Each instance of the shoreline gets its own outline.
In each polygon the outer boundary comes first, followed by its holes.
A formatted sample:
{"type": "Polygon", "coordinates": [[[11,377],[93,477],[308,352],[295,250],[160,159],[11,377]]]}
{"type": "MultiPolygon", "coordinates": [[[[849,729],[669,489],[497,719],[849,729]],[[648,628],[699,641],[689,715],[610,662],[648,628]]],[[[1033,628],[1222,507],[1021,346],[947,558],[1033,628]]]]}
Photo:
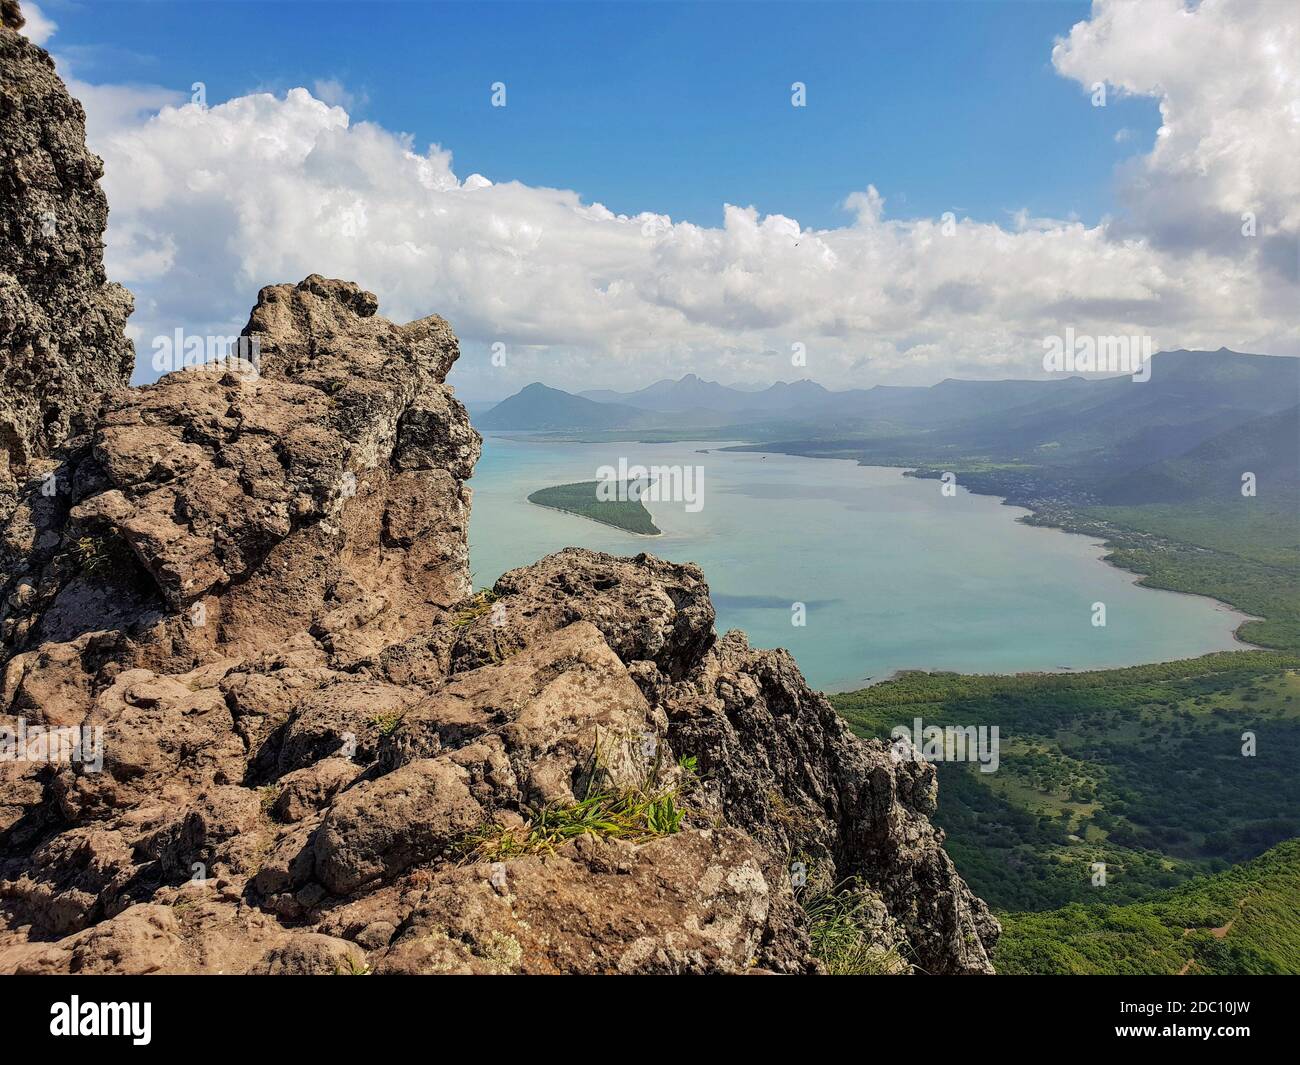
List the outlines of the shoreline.
{"type": "MultiPolygon", "coordinates": [[[[1097,561],[1130,578],[1130,583],[1147,591],[1208,600],[1217,612],[1233,616],[1236,622],[1229,634],[1235,646],[1211,651],[1189,658],[1169,658],[1119,665],[1078,668],[1063,666],[1052,669],[986,673],[928,667],[899,667],[878,678],[872,677],[853,687],[834,686],[817,690],[825,694],[841,694],[875,686],[910,672],[947,673],[964,676],[1034,676],[1079,675],[1183,661],[1191,661],[1209,654],[1235,653],[1239,651],[1284,652],[1245,641],[1239,633],[1246,623],[1267,619],[1248,614],[1231,604],[1206,593],[1183,591],[1145,583],[1147,575],[1117,564],[1105,540],[1096,540],[1096,534],[1075,531],[1049,520],[1033,522],[1027,518],[1043,519],[1042,513],[992,492],[978,492],[965,485],[957,486],[969,494],[998,500],[999,504],[1023,511],[1013,519],[1024,526],[1087,539],[1098,552],[1097,561]]],[[[814,460],[849,461],[860,467],[901,471],[900,476],[918,480],[936,480],[930,477],[916,476],[920,466],[897,466],[863,462],[850,456],[810,455],[774,450],[765,451],[752,444],[717,449],[748,454],[770,454],[814,460]]]]}
{"type": "MultiPolygon", "coordinates": [[[[1094,533],[1078,532],[1052,522],[1030,522],[1028,518],[1041,518],[1040,512],[1016,503],[1009,503],[1005,497],[998,496],[994,493],[978,493],[967,489],[970,494],[999,499],[1001,505],[1023,510],[1023,514],[1016,517],[1017,523],[1033,528],[1037,528],[1066,535],[1085,537],[1099,552],[1098,561],[1131,578],[1130,583],[1149,591],[1208,600],[1217,612],[1231,615],[1238,620],[1231,632],[1232,639],[1243,646],[1239,649],[1269,651],[1274,649],[1252,644],[1240,637],[1240,630],[1245,624],[1266,619],[1248,614],[1233,605],[1206,593],[1190,592],[1144,583],[1149,574],[1144,574],[1114,562],[1115,552],[1107,547],[1107,540],[1097,540],[1094,533]]],[[[1161,661],[1181,661],[1184,659],[1169,659],[1161,661]]],[[[929,478],[914,478],[922,481],[929,478]]]]}
{"type": "Polygon", "coordinates": [[[1192,662],[1211,655],[1236,654],[1251,651],[1280,655],[1290,653],[1276,649],[1246,645],[1246,647],[1207,651],[1200,655],[1178,658],[1163,658],[1147,662],[1097,666],[1084,668],[1060,667],[1049,669],[986,672],[915,666],[895,668],[882,676],[867,678],[865,682],[848,686],[835,685],[817,689],[822,695],[837,695],[850,693],[898,679],[905,674],[916,673],[931,675],[948,675],[966,677],[1034,677],[1075,676],[1084,677],[1099,673],[1112,672],[1183,662],[1192,662]]]}

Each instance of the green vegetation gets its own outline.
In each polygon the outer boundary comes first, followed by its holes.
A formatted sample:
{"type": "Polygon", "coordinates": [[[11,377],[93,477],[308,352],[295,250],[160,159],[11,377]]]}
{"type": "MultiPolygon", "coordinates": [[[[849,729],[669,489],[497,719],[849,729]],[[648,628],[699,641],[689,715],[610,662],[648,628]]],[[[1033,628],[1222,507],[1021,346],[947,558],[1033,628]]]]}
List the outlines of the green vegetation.
{"type": "Polygon", "coordinates": [[[1105,535],[1113,564],[1143,575],[1144,585],[1210,596],[1262,620],[1243,623],[1238,634],[1241,639],[1265,647],[1300,652],[1300,524],[1295,507],[1271,505],[1243,497],[1233,502],[1200,502],[1181,506],[1152,504],[1139,506],[1082,508],[1059,522],[1069,531],[1098,531],[1105,535]],[[1099,531],[1085,526],[1096,520],[1106,524],[1099,531]]]}
{"type": "Polygon", "coordinates": [[[404,718],[404,712],[396,710],[374,714],[368,720],[371,725],[377,728],[382,735],[389,735],[393,733],[404,718]]]}
{"type": "Polygon", "coordinates": [[[86,576],[94,576],[113,570],[121,553],[120,545],[103,536],[82,536],[73,543],[72,548],[73,561],[79,571],[86,576]]]}
{"type": "Polygon", "coordinates": [[[523,855],[553,853],[565,843],[585,835],[641,842],[680,831],[687,814],[680,794],[695,784],[694,769],[679,762],[680,773],[666,779],[662,776],[662,745],[655,744],[655,753],[639,786],[610,791],[610,779],[598,732],[594,748],[582,775],[587,780],[584,796],[571,804],[547,806],[535,812],[523,824],[511,825],[492,822],[463,839],[458,849],[472,861],[502,861],[523,855]]]}
{"type": "Polygon", "coordinates": [[[823,890],[808,887],[799,899],[805,912],[813,953],[823,964],[830,975],[889,975],[907,972],[910,967],[898,950],[883,951],[875,944],[878,939],[882,906],[878,899],[861,889],[856,880],[823,890]]]}
{"type": "Polygon", "coordinates": [[[466,840],[466,850],[478,861],[502,861],[528,854],[553,853],[562,844],[587,834],[605,838],[613,837],[640,842],[679,831],[685,815],[671,790],[647,794],[640,791],[631,791],[620,795],[596,794],[569,805],[544,808],[522,826],[490,825],[466,840]]]}
{"type": "Polygon", "coordinates": [[[369,966],[349,953],[341,959],[334,971],[334,975],[357,976],[364,976],[371,975],[371,970],[369,966]]]}
{"type": "Polygon", "coordinates": [[[498,597],[492,589],[483,589],[476,593],[453,615],[451,624],[456,627],[466,627],[479,618],[489,614],[498,597]]]}
{"type": "Polygon", "coordinates": [[[992,959],[1000,974],[1300,974],[1300,839],[1279,844],[1255,860],[1221,873],[1204,877],[1143,902],[1120,906],[1074,904],[1048,913],[1002,915],[1004,933],[992,959]]]}
{"type": "Polygon", "coordinates": [[[1107,863],[1109,901],[1138,901],[1199,874],[1220,871],[1300,832],[1300,656],[1261,652],[1229,652],[1184,661],[1076,674],[999,676],[911,673],[860,691],[830,697],[858,734],[888,738],[893,727],[921,718],[926,724],[999,726],[1000,766],[996,773],[981,773],[974,764],[939,763],[940,803],[935,820],[948,834],[947,850],[972,888],[998,910],[1043,910],[1096,899],[1090,873],[1092,862],[1107,863]],[[1243,757],[1243,733],[1255,735],[1256,754],[1243,757]]]}
{"type": "Polygon", "coordinates": [[[265,817],[270,817],[273,809],[280,796],[281,790],[279,786],[274,784],[265,786],[259,789],[260,799],[259,803],[261,814],[265,817]]]}
{"type": "Polygon", "coordinates": [[[592,481],[559,485],[539,490],[528,495],[529,502],[580,516],[639,535],[659,535],[661,531],[654,525],[651,515],[639,498],[635,482],[625,482],[619,494],[628,497],[620,500],[601,500],[597,498],[597,488],[600,482],[592,481]]]}

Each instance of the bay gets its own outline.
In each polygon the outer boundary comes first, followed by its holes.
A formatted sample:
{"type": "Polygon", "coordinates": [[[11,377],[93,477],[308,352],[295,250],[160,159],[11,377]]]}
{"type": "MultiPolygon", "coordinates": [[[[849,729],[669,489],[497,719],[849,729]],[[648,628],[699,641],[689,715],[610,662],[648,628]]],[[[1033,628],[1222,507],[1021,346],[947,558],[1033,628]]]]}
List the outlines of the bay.
{"type": "Polygon", "coordinates": [[[1103,550],[1091,538],[1018,523],[1025,511],[964,490],[944,497],[939,482],[903,477],[901,469],[859,466],[849,461],[719,450],[726,443],[559,443],[488,433],[474,478],[469,550],[476,588],[492,584],[501,573],[571,545],[630,556],[642,551],[702,566],[717,611],[719,631],[743,628],[754,646],[789,648],[811,685],[830,691],[850,689],[907,668],[983,673],[1096,669],[1170,660],[1245,646],[1231,635],[1245,616],[1206,598],[1138,587],[1133,575],[1102,562],[1103,550]],[[704,504],[693,513],[682,503],[647,503],[662,536],[644,537],[529,503],[527,494],[550,485],[596,479],[599,466],[617,465],[621,457],[633,464],[702,467],[704,504]],[[1093,625],[1095,603],[1105,604],[1105,626],[1093,625]],[[795,604],[803,604],[804,625],[796,625],[795,604]]]}

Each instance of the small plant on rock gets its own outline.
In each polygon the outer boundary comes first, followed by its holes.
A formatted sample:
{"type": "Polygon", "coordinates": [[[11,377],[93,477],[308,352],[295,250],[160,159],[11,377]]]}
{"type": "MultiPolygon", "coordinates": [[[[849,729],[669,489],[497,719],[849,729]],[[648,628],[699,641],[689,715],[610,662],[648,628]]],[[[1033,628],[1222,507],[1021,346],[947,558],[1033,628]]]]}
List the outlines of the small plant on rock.
{"type": "Polygon", "coordinates": [[[383,735],[389,735],[394,732],[404,717],[403,713],[399,711],[392,711],[373,715],[369,719],[369,724],[376,728],[383,735]]]}
{"type": "Polygon", "coordinates": [[[882,946],[878,900],[854,878],[840,884],[824,888],[810,886],[799,900],[804,910],[813,952],[831,975],[892,975],[907,973],[911,968],[896,945],[882,946]]]}
{"type": "Polygon", "coordinates": [[[115,553],[112,546],[106,537],[86,535],[77,539],[72,545],[72,557],[77,568],[83,575],[98,575],[106,572],[114,565],[115,553]]]}
{"type": "Polygon", "coordinates": [[[456,627],[466,627],[479,618],[488,614],[499,596],[492,590],[484,588],[469,599],[465,605],[452,618],[452,625],[456,627]]]}

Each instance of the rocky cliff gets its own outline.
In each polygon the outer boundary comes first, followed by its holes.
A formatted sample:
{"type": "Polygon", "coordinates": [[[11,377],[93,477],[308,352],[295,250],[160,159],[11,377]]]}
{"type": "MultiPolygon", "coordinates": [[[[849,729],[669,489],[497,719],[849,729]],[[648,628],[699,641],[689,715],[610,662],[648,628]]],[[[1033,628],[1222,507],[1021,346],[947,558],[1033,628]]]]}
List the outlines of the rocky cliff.
{"type": "Polygon", "coordinates": [[[23,22],[16,3],[6,0],[0,32],[0,352],[5,360],[0,385],[0,517],[11,511],[16,490],[16,471],[73,435],[89,430],[103,395],[128,383],[135,356],[123,329],[133,301],[124,288],[106,281],[103,265],[103,237],[107,216],[106,199],[99,185],[103,163],[85,147],[85,113],[57,76],[50,56],[15,32],[23,22]]]}
{"type": "MultiPolygon", "coordinates": [[[[999,927],[956,874],[929,819],[936,793],[934,768],[855,738],[784,652],[752,650],[736,631],[717,638],[707,586],[697,567],[569,549],[501,577],[492,589],[472,594],[467,565],[468,486],[481,442],[445,379],[459,352],[451,328],[437,316],[397,326],[378,315],[376,297],[347,282],[316,277],[263,289],[244,332],[257,340],[262,363],[178,371],[147,387],[112,391],[79,436],[60,431],[10,453],[16,494],[0,546],[0,973],[818,972],[806,903],[852,885],[853,919],[883,969],[983,973],[999,927]]],[[[3,282],[66,355],[66,382],[124,365],[113,324],[127,304],[105,285],[96,244],[81,243],[79,267],[58,284],[3,282]],[[59,335],[62,309],[108,299],[99,334],[59,335]]],[[[49,139],[52,119],[9,95],[13,78],[29,78],[64,113],[45,54],[3,28],[6,167],[49,139]]],[[[104,202],[81,188],[68,232],[99,236],[104,202]]],[[[45,424],[44,396],[13,394],[13,426],[45,424]]],[[[13,329],[0,347],[6,380],[31,357],[13,329]]],[[[27,264],[32,245],[8,228],[0,262],[27,264]]]]}

